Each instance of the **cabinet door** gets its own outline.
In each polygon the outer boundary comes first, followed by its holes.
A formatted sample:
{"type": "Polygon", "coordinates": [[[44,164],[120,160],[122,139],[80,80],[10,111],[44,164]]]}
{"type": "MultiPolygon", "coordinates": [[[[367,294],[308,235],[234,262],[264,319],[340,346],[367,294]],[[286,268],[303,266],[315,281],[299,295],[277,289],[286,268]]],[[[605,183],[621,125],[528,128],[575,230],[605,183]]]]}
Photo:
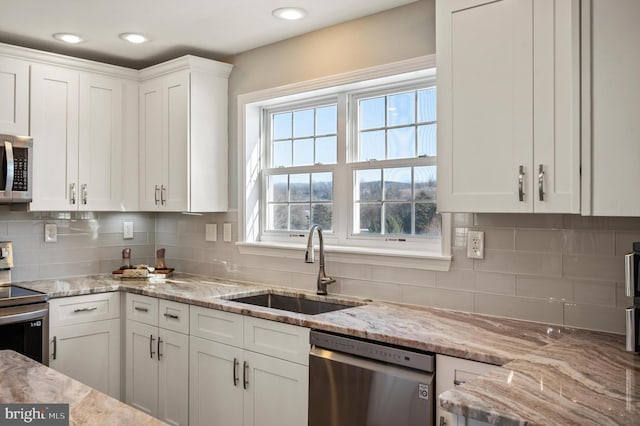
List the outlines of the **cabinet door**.
{"type": "Polygon", "coordinates": [[[115,398],[120,400],[120,322],[118,318],[109,320],[92,322],[59,327],[52,327],[50,331],[50,367],[115,398]]]}
{"type": "Polygon", "coordinates": [[[436,2],[437,36],[438,92],[438,205],[439,211],[508,212],[532,211],[532,196],[526,186],[534,176],[533,163],[533,0],[440,0],[436,2]],[[524,201],[519,203],[520,165],[522,170],[524,201]]]}
{"type": "Polygon", "coordinates": [[[158,377],[159,386],[158,390],[159,402],[158,418],[169,424],[187,426],[188,422],[189,392],[188,380],[189,376],[189,339],[187,335],[163,329],[159,329],[158,364],[159,368],[158,377]]]}
{"type": "Polygon", "coordinates": [[[583,119],[583,196],[586,201],[582,213],[605,216],[640,216],[640,199],[637,195],[637,184],[640,180],[640,168],[637,163],[640,158],[640,79],[637,74],[640,67],[640,50],[637,45],[640,38],[640,3],[636,0],[619,0],[614,2],[603,0],[583,1],[583,79],[583,119]]]}
{"type": "Polygon", "coordinates": [[[134,321],[127,320],[126,333],[126,402],[144,412],[153,416],[158,416],[158,369],[157,350],[158,328],[156,327],[134,321]]]}
{"type": "Polygon", "coordinates": [[[189,166],[188,162],[189,112],[189,71],[179,71],[163,78],[163,117],[165,121],[163,125],[163,147],[165,151],[163,155],[163,185],[161,197],[161,203],[166,211],[186,211],[188,207],[188,174],[189,166]]]}
{"type": "MultiPolygon", "coordinates": [[[[191,426],[207,426],[212,425],[241,426],[243,422],[243,368],[242,351],[237,348],[191,336],[190,340],[189,379],[189,420],[191,426]]],[[[286,410],[292,408],[287,405],[286,410]]]]}
{"type": "Polygon", "coordinates": [[[13,59],[0,57],[0,133],[13,134],[21,135],[25,136],[29,134],[29,64],[24,61],[13,59]]]}
{"type": "Polygon", "coordinates": [[[139,97],[140,118],[139,129],[140,135],[139,139],[140,173],[139,177],[140,183],[140,208],[144,210],[155,210],[161,207],[160,193],[163,177],[162,172],[164,151],[162,137],[163,126],[162,121],[162,79],[154,79],[140,84],[139,97]]]}
{"type": "Polygon", "coordinates": [[[79,202],[78,171],[78,98],[79,76],[78,72],[56,67],[34,64],[31,71],[31,134],[34,140],[33,197],[30,210],[76,210],[79,202]]]}
{"type": "Polygon", "coordinates": [[[123,134],[122,121],[123,99],[123,81],[117,78],[86,73],[82,73],[80,77],[80,90],[79,175],[80,195],[79,206],[80,210],[97,211],[109,211],[120,210],[122,197],[122,156],[123,134]]]}
{"type": "Polygon", "coordinates": [[[248,351],[244,351],[245,361],[248,367],[248,381],[244,404],[244,426],[296,426],[308,424],[308,367],[295,363],[248,351]]]}

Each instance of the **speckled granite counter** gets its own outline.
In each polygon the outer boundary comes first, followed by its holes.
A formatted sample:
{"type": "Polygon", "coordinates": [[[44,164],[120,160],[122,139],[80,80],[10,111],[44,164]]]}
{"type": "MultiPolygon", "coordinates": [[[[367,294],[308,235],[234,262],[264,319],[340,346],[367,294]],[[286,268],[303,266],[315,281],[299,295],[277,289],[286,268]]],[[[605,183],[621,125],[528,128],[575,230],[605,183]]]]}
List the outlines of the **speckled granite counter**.
{"type": "Polygon", "coordinates": [[[13,351],[5,350],[0,350],[0,403],[69,403],[69,425],[140,425],[144,426],[165,425],[165,423],[100,392],[13,351]]]}
{"type": "MultiPolygon", "coordinates": [[[[363,304],[361,299],[340,297],[340,301],[354,303],[352,308],[312,316],[246,305],[226,299],[240,295],[250,295],[273,291],[284,294],[301,294],[297,290],[180,274],[167,280],[149,281],[114,280],[109,276],[96,276],[31,282],[17,284],[58,297],[119,290],[148,295],[283,322],[355,336],[502,366],[496,371],[441,395],[440,404],[449,411],[498,425],[561,424],[640,424],[640,356],[624,352],[624,336],[614,335],[446,310],[373,301],[363,304]]],[[[312,294],[304,294],[309,298],[317,298],[312,294]]]]}

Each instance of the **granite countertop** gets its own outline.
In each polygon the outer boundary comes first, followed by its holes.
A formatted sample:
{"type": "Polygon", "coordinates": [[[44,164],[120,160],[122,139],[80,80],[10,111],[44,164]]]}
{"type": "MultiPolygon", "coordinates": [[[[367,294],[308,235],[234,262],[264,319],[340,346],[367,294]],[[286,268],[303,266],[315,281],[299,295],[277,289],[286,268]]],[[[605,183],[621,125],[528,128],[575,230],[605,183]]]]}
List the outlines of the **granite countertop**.
{"type": "Polygon", "coordinates": [[[146,426],[165,425],[167,424],[67,376],[15,352],[8,350],[0,350],[0,402],[5,403],[45,404],[64,403],[69,403],[69,425],[124,425],[128,424],[146,426]]]}
{"type": "MultiPolygon", "coordinates": [[[[366,300],[340,296],[339,301],[354,304],[352,308],[316,315],[305,315],[238,303],[227,299],[231,297],[272,292],[283,294],[302,294],[311,300],[321,297],[294,289],[182,274],[176,274],[167,280],[119,280],[106,275],[17,283],[24,287],[49,293],[52,298],[119,290],[146,295],[318,329],[340,333],[476,361],[502,366],[491,373],[440,395],[440,405],[448,411],[493,424],[507,425],[554,424],[606,424],[637,425],[640,414],[640,356],[624,351],[624,336],[441,309],[366,300]]],[[[332,295],[321,300],[333,301],[332,295]]]]}

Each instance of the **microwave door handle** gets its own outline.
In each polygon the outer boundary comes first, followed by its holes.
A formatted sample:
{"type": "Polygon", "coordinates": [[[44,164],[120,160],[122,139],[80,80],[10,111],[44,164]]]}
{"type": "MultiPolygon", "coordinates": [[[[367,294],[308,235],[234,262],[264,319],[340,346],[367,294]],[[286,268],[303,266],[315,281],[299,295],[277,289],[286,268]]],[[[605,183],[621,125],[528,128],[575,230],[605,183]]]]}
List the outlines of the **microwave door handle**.
{"type": "Polygon", "coordinates": [[[8,141],[4,141],[4,145],[6,154],[6,162],[7,166],[5,191],[5,195],[6,194],[10,196],[13,190],[14,172],[14,161],[13,148],[12,143],[8,141]]]}

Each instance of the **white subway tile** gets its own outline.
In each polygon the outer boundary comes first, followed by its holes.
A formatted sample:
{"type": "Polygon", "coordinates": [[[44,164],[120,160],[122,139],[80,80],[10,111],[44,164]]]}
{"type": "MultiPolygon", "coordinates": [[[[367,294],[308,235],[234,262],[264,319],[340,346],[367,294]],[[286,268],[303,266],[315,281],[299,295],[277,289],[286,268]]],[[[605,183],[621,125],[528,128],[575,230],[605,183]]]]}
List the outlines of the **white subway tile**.
{"type": "Polygon", "coordinates": [[[624,312],[623,308],[603,306],[566,303],[564,306],[564,321],[566,326],[624,334],[625,333],[624,312]]]}
{"type": "Polygon", "coordinates": [[[513,214],[475,214],[475,222],[476,226],[487,227],[533,228],[546,229],[553,229],[562,228],[563,220],[562,215],[544,214],[527,214],[515,213],[513,214]]]}
{"type": "Polygon", "coordinates": [[[633,244],[635,242],[640,242],[640,232],[616,231],[615,234],[615,255],[619,256],[623,256],[632,252],[633,244]]]}
{"type": "Polygon", "coordinates": [[[492,249],[513,250],[515,245],[514,230],[512,229],[503,229],[481,228],[477,228],[477,230],[484,231],[485,245],[485,249],[492,249]]]}
{"type": "Polygon", "coordinates": [[[633,297],[626,296],[626,288],[624,283],[618,282],[616,285],[616,306],[619,307],[624,308],[632,306],[634,305],[633,297]]]}
{"type": "Polygon", "coordinates": [[[590,254],[608,256],[613,256],[615,253],[615,233],[611,231],[588,231],[566,230],[563,232],[564,238],[563,253],[590,254]]]}
{"type": "Polygon", "coordinates": [[[400,268],[379,266],[373,265],[371,268],[371,276],[373,280],[380,282],[386,282],[398,284],[406,284],[418,286],[435,287],[436,283],[436,272],[409,268],[400,268]]]}
{"type": "Polygon", "coordinates": [[[520,251],[543,252],[553,252],[558,253],[562,252],[563,246],[563,234],[562,230],[544,230],[540,229],[536,230],[524,229],[518,229],[515,233],[515,248],[520,251]]]}
{"type": "Polygon", "coordinates": [[[473,291],[476,287],[476,274],[474,271],[464,270],[452,270],[448,272],[436,272],[436,288],[443,288],[455,290],[460,290],[473,291]]]}
{"type": "Polygon", "coordinates": [[[546,276],[562,276],[562,255],[553,253],[544,253],[515,251],[493,250],[485,250],[485,259],[474,261],[476,270],[480,271],[535,275],[546,276]]]}
{"type": "Polygon", "coordinates": [[[516,290],[516,275],[510,274],[504,274],[488,272],[476,272],[476,291],[484,293],[492,293],[508,295],[515,295],[516,290]]]}
{"type": "Polygon", "coordinates": [[[477,313],[540,322],[556,324],[562,324],[563,316],[563,303],[554,301],[510,296],[476,293],[474,299],[474,311],[477,313]]]}
{"type": "Polygon", "coordinates": [[[570,278],[620,281],[624,281],[624,257],[587,256],[579,255],[563,255],[563,276],[570,278]]]}
{"type": "Polygon", "coordinates": [[[409,286],[401,286],[402,298],[401,302],[417,305],[471,312],[473,309],[474,294],[470,292],[452,290],[448,289],[432,288],[409,286]]]}
{"type": "Polygon", "coordinates": [[[594,280],[573,280],[574,294],[573,300],[578,303],[585,304],[601,305],[616,306],[616,285],[614,282],[610,282],[594,280]]]}
{"type": "Polygon", "coordinates": [[[516,295],[522,297],[527,297],[541,299],[569,301],[573,301],[573,285],[571,281],[565,279],[518,275],[516,278],[516,295]]]}

